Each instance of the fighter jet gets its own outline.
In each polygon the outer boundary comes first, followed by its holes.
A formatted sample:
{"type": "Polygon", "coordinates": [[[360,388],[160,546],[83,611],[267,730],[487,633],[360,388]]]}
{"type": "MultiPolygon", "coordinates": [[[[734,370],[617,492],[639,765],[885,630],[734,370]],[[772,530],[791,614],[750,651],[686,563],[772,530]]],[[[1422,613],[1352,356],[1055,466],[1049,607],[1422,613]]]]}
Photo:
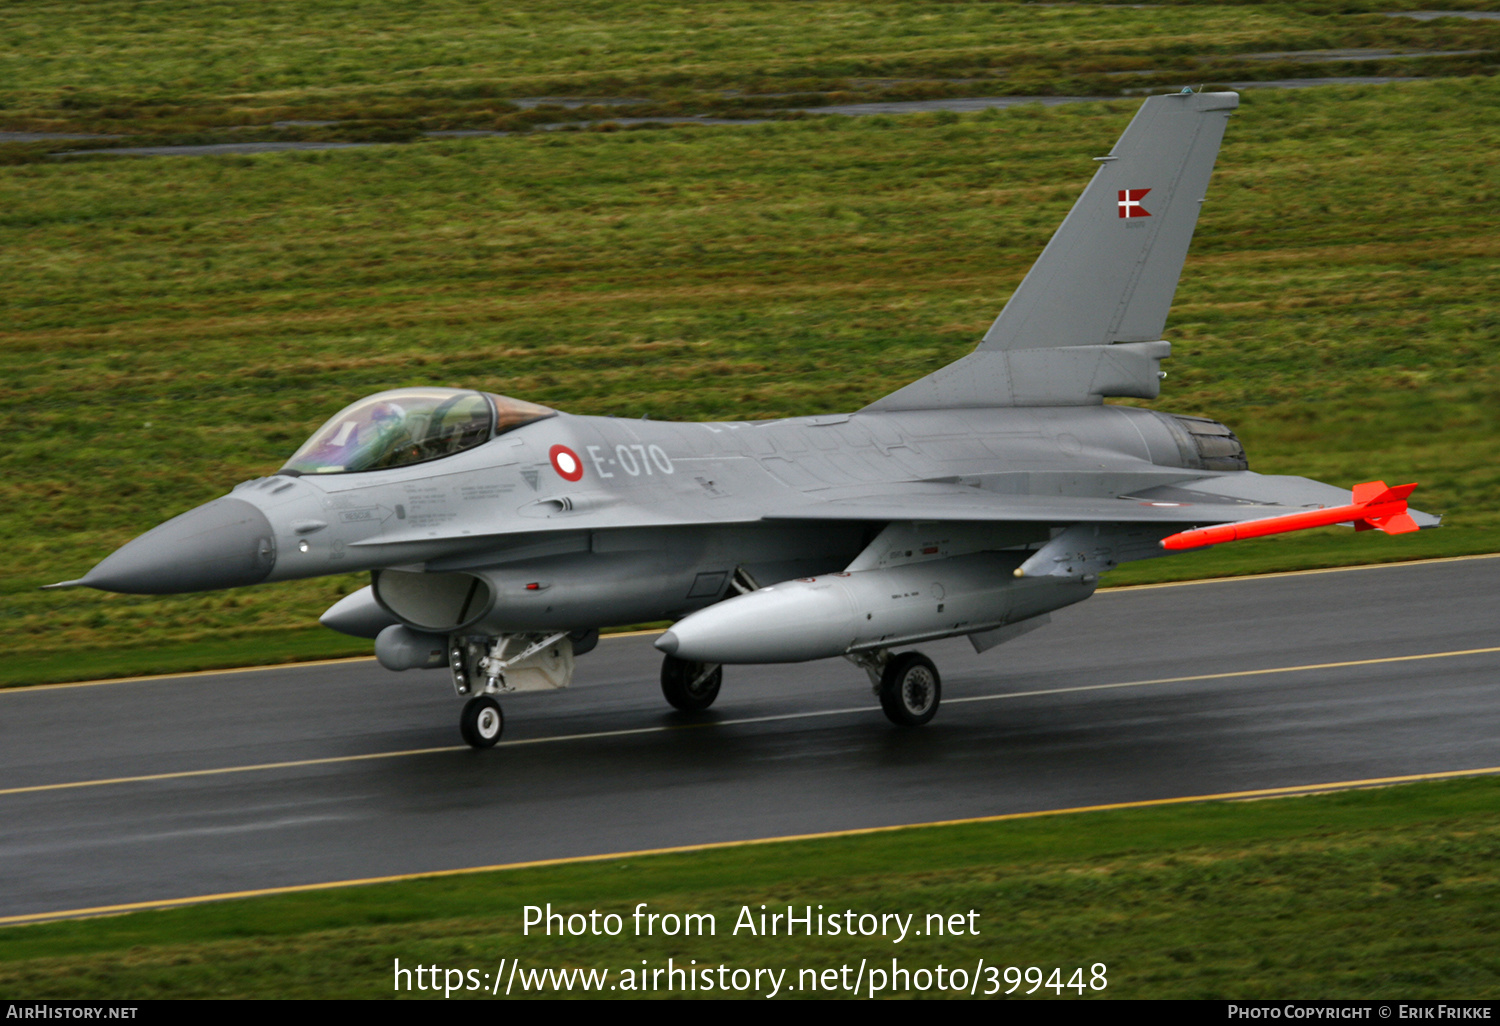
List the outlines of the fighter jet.
{"type": "Polygon", "coordinates": [[[1248,536],[1340,522],[1397,533],[1438,525],[1438,518],[1405,508],[1412,487],[1371,482],[1350,491],[1298,477],[1257,475],[1231,428],[1209,419],[1104,403],[1108,397],[1157,398],[1171,344],[1160,338],[1236,93],[1184,93],[1147,98],[1038,259],[971,354],[856,411],[773,421],[677,423],[575,415],[480,390],[412,386],[369,396],[336,413],[273,475],[249,481],[131,541],[68,586],[147,594],[192,592],[367,570],[371,584],[332,606],[320,622],[346,634],[372,638],[379,663],[392,670],[447,667],[463,705],[460,733],[474,747],[494,746],[503,729],[500,694],[565,687],[604,627],[663,620],[661,689],[670,705],[692,714],[714,704],[726,664],[788,663],[842,656],[864,671],[891,721],[912,727],[931,720],[942,697],[939,670],[910,645],[964,635],[980,653],[1046,624],[1052,611],[1089,598],[1104,573],[1122,563],[1248,536]]]}

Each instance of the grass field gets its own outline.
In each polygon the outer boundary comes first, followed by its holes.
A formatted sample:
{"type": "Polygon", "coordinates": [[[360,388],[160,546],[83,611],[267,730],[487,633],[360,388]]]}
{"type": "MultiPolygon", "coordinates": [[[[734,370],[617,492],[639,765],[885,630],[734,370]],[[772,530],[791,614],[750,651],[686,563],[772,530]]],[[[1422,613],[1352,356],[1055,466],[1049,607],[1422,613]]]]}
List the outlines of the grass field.
{"type": "Polygon", "coordinates": [[[540,0],[495,3],[464,0],[332,0],[314,5],[282,0],[243,4],[174,0],[100,2],[84,8],[57,0],[16,0],[0,12],[10,78],[0,114],[9,130],[113,132],[155,138],[405,138],[422,129],[523,128],[538,121],[597,116],[602,110],[525,112],[512,101],[526,97],[575,96],[630,100],[628,113],[722,114],[853,100],[1001,94],[1116,95],[1126,87],[1319,75],[1491,75],[1496,65],[1500,22],[1391,18],[1386,12],[1424,6],[1410,2],[1119,5],[971,2],[867,4],[842,0],[768,0],[707,5],[586,0],[560,8],[540,0]],[[1265,55],[1330,48],[1362,48],[1369,59],[1313,64],[1265,55]],[[337,121],[337,125],[275,125],[285,121],[337,121]]]}
{"type": "MultiPolygon", "coordinates": [[[[794,983],[803,969],[889,965],[893,957],[908,969],[988,965],[1076,969],[1105,963],[1108,986],[1085,998],[1306,998],[1493,999],[1500,994],[1500,886],[1493,871],[1500,849],[1500,780],[1488,777],[1301,798],[1094,812],[478,874],[243,900],[109,918],[0,929],[0,992],[33,998],[388,997],[394,993],[394,963],[493,973],[501,958],[521,959],[522,969],[609,969],[616,984],[623,968],[696,965],[783,969],[794,983]],[[732,933],[744,906],[756,915],[766,910],[823,906],[825,913],[916,913],[919,929],[928,913],[960,914],[975,934],[909,937],[774,937],[732,933]],[[618,937],[522,934],[523,906],[550,904],[563,914],[595,910],[623,917],[618,937]],[[713,936],[637,937],[630,915],[640,901],[652,912],[713,915],[713,936]]],[[[1076,991],[1043,989],[1034,996],[1074,1001],[1076,991]]],[[[452,997],[490,997],[470,989],[452,997]]]]}
{"type": "MultiPolygon", "coordinates": [[[[854,409],[968,351],[1034,258],[1138,103],[1127,99],[1058,108],[619,131],[554,132],[322,152],[196,158],[43,160],[37,144],[0,146],[0,275],[0,429],[11,443],[0,451],[0,685],[359,653],[368,647],[315,626],[315,615],[364,581],[352,576],[177,598],[36,592],[38,585],[77,576],[120,543],[244,479],[273,471],[317,424],[353,397],[397,385],[427,383],[490,388],[575,412],[675,419],[758,418],[854,409]]],[[[1417,506],[1447,515],[1444,529],[1396,539],[1332,531],[1134,565],[1111,576],[1116,583],[1500,550],[1496,280],[1496,80],[1482,75],[1405,84],[1248,92],[1228,134],[1167,333],[1177,346],[1159,408],[1220,418],[1240,432],[1257,471],[1304,474],[1345,485],[1372,478],[1421,481],[1417,506]]],[[[581,5],[560,22],[554,6],[517,4],[485,14],[471,5],[161,4],[13,3],[0,13],[15,73],[0,89],[0,129],[115,129],[149,137],[156,119],[186,132],[297,114],[380,121],[366,107],[341,113],[318,103],[457,102],[463,83],[491,82],[494,97],[564,89],[652,97],[814,89],[908,89],[920,74],[972,93],[983,72],[1010,92],[1023,66],[1067,92],[1063,63],[1093,55],[1108,75],[1126,50],[1157,60],[1311,46],[1487,48],[1496,23],[1393,19],[1353,4],[1020,7],[1012,4],[736,4],[640,18],[620,4],[581,5]],[[682,60],[715,70],[683,78],[682,60]]],[[[389,125],[429,126],[397,110],[389,125]]]]}

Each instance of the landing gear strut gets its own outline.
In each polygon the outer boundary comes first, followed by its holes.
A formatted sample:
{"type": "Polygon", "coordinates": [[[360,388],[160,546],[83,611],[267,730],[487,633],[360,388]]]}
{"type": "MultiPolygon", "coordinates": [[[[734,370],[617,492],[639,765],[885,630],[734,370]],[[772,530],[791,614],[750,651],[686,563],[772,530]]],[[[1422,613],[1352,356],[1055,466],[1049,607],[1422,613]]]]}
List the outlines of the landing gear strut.
{"type": "Polygon", "coordinates": [[[492,748],[499,740],[503,731],[504,719],[500,704],[494,699],[486,695],[470,699],[465,705],[460,720],[461,735],[466,743],[477,749],[492,748]]]}
{"type": "MultiPolygon", "coordinates": [[[[480,635],[451,636],[448,640],[448,662],[455,690],[461,696],[470,696],[461,714],[460,729],[465,742],[476,748],[490,748],[497,743],[503,730],[504,718],[495,696],[520,691],[552,690],[568,687],[574,671],[574,637],[566,632],[541,633],[537,632],[494,636],[480,635]]],[[[577,641],[587,651],[597,640],[597,631],[579,631],[577,641]]]]}
{"type": "Polygon", "coordinates": [[[718,695],[722,681],[722,665],[683,660],[669,655],[664,658],[661,673],[661,685],[664,696],[673,707],[684,712],[700,712],[708,709],[714,702],[718,695]]]}
{"type": "Polygon", "coordinates": [[[932,661],[918,652],[908,652],[891,658],[884,667],[878,692],[883,711],[892,722],[901,726],[919,726],[931,720],[938,709],[941,695],[940,676],[932,661]]]}

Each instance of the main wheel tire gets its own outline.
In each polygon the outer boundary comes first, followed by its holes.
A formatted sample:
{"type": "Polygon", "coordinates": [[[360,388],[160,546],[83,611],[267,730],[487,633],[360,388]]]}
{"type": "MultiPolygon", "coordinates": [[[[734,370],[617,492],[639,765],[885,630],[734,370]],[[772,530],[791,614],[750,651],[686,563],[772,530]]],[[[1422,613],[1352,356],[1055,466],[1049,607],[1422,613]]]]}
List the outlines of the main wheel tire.
{"type": "Polygon", "coordinates": [[[498,742],[503,732],[504,718],[499,702],[488,696],[481,696],[470,699],[465,705],[460,720],[461,734],[465,742],[476,749],[491,748],[498,742]]]}
{"type": "Polygon", "coordinates": [[[917,652],[909,652],[892,658],[883,672],[880,693],[881,704],[884,712],[893,723],[903,726],[917,726],[929,722],[937,711],[941,696],[940,675],[931,660],[917,652]]]}
{"type": "Polygon", "coordinates": [[[662,661],[661,684],[664,697],[674,708],[686,712],[700,712],[708,709],[717,698],[722,682],[722,667],[717,667],[706,677],[694,685],[708,664],[680,659],[669,655],[662,661]]]}

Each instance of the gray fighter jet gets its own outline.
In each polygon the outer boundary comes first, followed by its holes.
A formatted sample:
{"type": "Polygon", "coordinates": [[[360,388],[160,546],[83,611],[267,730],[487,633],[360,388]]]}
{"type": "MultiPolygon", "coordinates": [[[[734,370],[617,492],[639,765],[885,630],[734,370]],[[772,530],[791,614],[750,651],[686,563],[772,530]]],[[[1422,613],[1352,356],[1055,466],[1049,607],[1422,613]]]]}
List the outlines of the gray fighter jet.
{"type": "Polygon", "coordinates": [[[476,748],[495,744],[504,725],[497,694],[564,687],[604,626],[672,620],[660,638],[663,694],[678,710],[704,711],[718,696],[724,664],[793,662],[841,656],[865,670],[890,720],[908,726],[927,722],[940,702],[940,674],[911,644],[966,634],[980,652],[1046,624],[1049,612],[1090,597],[1103,573],[1121,563],[1239,537],[1340,521],[1399,533],[1438,523],[1404,506],[1410,486],[1363,485],[1353,493],[1308,479],[1254,474],[1234,432],[1213,420],[1103,403],[1107,397],[1157,398],[1170,345],[1160,338],[1236,93],[1187,93],[1148,98],[974,352],[858,411],[767,422],[670,423],[572,415],[504,396],[436,387],[401,388],[362,399],[331,417],[276,475],[249,481],[129,542],[70,585],[155,595],[369,570],[372,584],[337,603],[320,618],[330,628],[374,640],[377,659],[390,670],[447,667],[464,705],[460,732],[476,748]]]}

